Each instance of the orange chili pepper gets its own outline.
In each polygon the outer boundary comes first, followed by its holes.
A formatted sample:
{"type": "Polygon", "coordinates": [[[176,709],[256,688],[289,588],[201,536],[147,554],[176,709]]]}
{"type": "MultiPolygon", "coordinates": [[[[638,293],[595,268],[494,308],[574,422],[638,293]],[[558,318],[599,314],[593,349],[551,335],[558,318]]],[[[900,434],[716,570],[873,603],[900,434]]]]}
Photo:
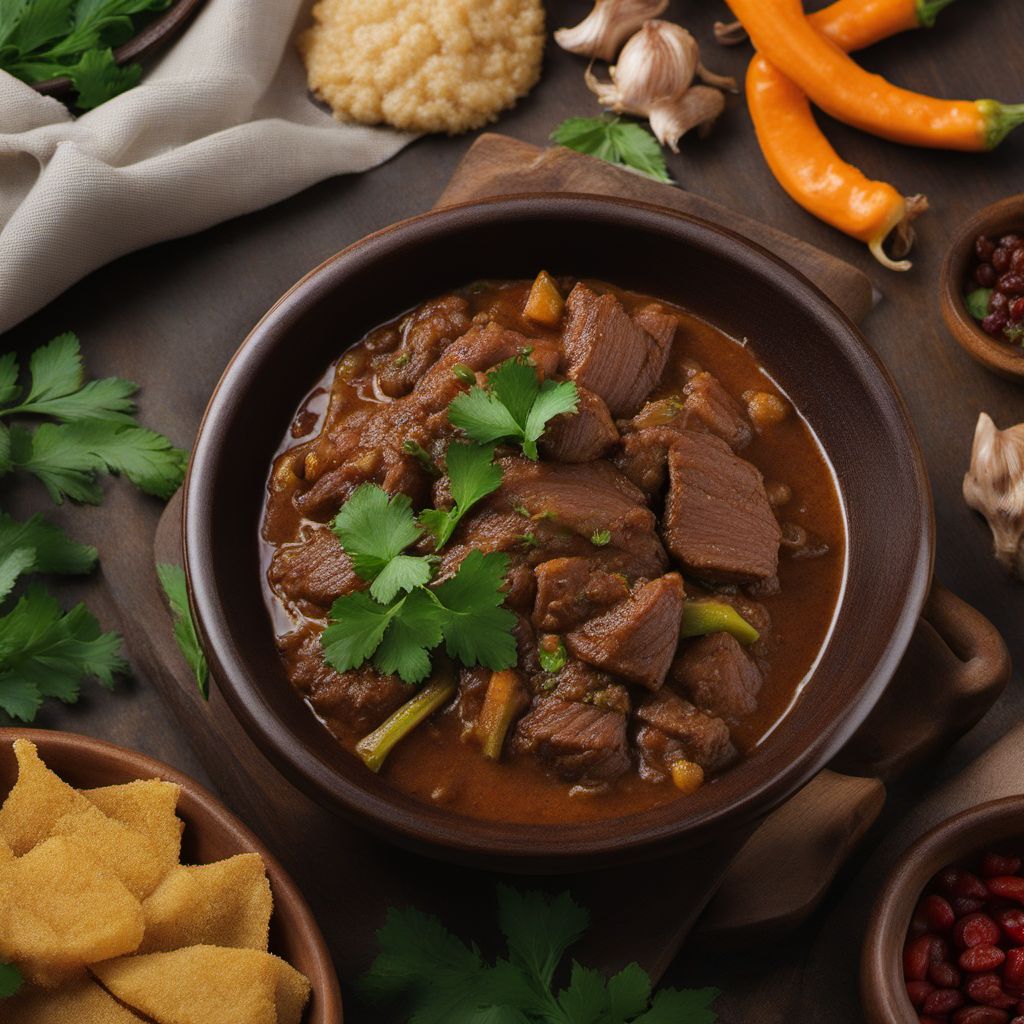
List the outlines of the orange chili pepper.
{"type": "Polygon", "coordinates": [[[865,71],[811,23],[802,10],[801,0],[726,0],[747,31],[758,51],[803,90],[818,107],[845,123],[893,141],[927,147],[971,151],[991,150],[1015,127],[1024,122],[1024,104],[1005,105],[993,100],[950,101],[933,98],[894,86],[880,76],[865,71]]]}
{"type": "MultiPolygon", "coordinates": [[[[894,229],[901,229],[907,249],[912,239],[909,222],[928,206],[923,195],[906,199],[888,183],[869,180],[859,169],[843,161],[816,125],[806,94],[761,56],[755,56],[746,75],[748,103],[763,155],[781,186],[804,209],[841,231],[867,244],[876,258],[890,269],[903,271],[911,268],[909,260],[893,261],[886,254],[882,244],[894,229]]],[[[860,49],[902,31],[934,24],[936,15],[954,0],[838,0],[828,7],[808,17],[816,29],[845,50],[860,49]]]]}

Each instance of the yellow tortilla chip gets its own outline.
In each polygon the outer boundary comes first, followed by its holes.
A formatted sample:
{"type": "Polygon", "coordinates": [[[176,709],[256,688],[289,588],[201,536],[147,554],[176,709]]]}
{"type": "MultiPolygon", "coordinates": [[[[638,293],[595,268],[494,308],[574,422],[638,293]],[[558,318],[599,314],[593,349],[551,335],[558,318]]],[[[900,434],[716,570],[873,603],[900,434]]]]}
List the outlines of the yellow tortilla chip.
{"type": "Polygon", "coordinates": [[[4,838],[0,836],[0,866],[14,859],[14,853],[4,838]]]}
{"type": "Polygon", "coordinates": [[[72,812],[57,820],[50,834],[56,836],[65,836],[74,840],[90,851],[104,867],[119,878],[131,893],[141,900],[153,892],[177,861],[166,847],[162,851],[155,841],[120,822],[105,815],[98,807],[87,805],[86,810],[72,812]]]}
{"type": "Polygon", "coordinates": [[[267,951],[268,945],[268,929],[273,906],[270,888],[262,859],[258,854],[243,854],[209,865],[194,867],[179,866],[173,869],[143,904],[146,930],[139,953],[170,951],[190,946],[206,945],[267,951]]]}
{"type": "Polygon", "coordinates": [[[227,949],[201,945],[175,951],[122,958],[93,966],[93,972],[106,988],[126,1005],[163,1024],[297,1024],[309,993],[309,983],[284,961],[267,953],[251,950],[227,949]]]}
{"type": "Polygon", "coordinates": [[[14,962],[26,975],[51,984],[54,975],[74,970],[89,963],[135,951],[143,938],[144,925],[141,905],[116,876],[103,868],[90,851],[69,837],[50,837],[23,856],[0,866],[0,960],[14,962]]]}
{"type": "Polygon", "coordinates": [[[79,791],[106,815],[149,837],[158,844],[162,854],[175,864],[180,860],[180,850],[183,822],[175,815],[180,792],[179,785],[157,779],[149,779],[125,784],[79,791]]]}
{"type": "Polygon", "coordinates": [[[88,800],[50,771],[39,757],[36,746],[27,740],[16,740],[14,746],[19,772],[17,781],[0,808],[0,835],[17,857],[25,854],[48,836],[55,822],[66,814],[88,808],[88,800]]]}
{"type": "Polygon", "coordinates": [[[141,1019],[123,1007],[90,978],[84,978],[58,991],[52,991],[28,988],[12,998],[0,1001],[0,1024],[140,1024],[141,1019]]]}

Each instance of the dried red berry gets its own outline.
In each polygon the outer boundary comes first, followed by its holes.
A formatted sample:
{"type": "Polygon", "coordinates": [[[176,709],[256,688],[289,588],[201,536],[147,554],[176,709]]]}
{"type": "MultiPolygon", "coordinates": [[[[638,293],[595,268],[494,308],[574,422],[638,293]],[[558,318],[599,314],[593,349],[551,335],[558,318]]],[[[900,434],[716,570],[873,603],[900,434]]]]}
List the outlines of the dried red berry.
{"type": "Polygon", "coordinates": [[[987,973],[970,977],[964,986],[964,991],[969,998],[978,1003],[992,1006],[1002,1009],[1013,1009],[1016,1005],[1016,999],[1004,992],[1000,975],[993,973],[987,973]]]}
{"type": "Polygon", "coordinates": [[[996,919],[1005,935],[1014,943],[1024,944],[1024,910],[1013,908],[996,912],[996,919]]]}
{"type": "Polygon", "coordinates": [[[1024,242],[1024,236],[1017,233],[1008,233],[999,239],[999,246],[1011,251],[1021,246],[1024,242]]]}
{"type": "Polygon", "coordinates": [[[914,1007],[920,1009],[923,1005],[925,1000],[934,990],[934,986],[926,981],[907,981],[906,984],[907,993],[911,1003],[914,1007]]]}
{"type": "Polygon", "coordinates": [[[936,935],[927,934],[912,940],[906,945],[903,956],[904,970],[904,975],[907,980],[922,981],[926,979],[929,966],[934,963],[942,962],[945,958],[945,945],[936,935]]]}
{"type": "Polygon", "coordinates": [[[998,273],[1005,273],[1009,268],[1010,261],[1012,257],[1012,252],[1005,247],[999,246],[994,251],[991,258],[991,263],[998,273]]]}
{"type": "Polygon", "coordinates": [[[943,962],[930,965],[928,972],[928,980],[938,988],[956,988],[960,986],[961,980],[960,972],[951,963],[943,962]]]}
{"type": "Polygon", "coordinates": [[[999,941],[1001,933],[998,924],[985,913],[976,912],[968,915],[957,921],[953,931],[953,937],[955,942],[961,949],[965,949],[981,945],[994,945],[999,941]]]}
{"type": "Polygon", "coordinates": [[[966,1000],[963,994],[958,989],[937,989],[926,997],[922,1008],[925,1014],[944,1016],[963,1006],[966,1000]]]}
{"type": "MultiPolygon", "coordinates": [[[[1008,322],[1008,316],[1004,313],[991,313],[981,321],[981,326],[984,331],[990,335],[996,337],[1002,337],[1004,329],[1008,322]]],[[[972,909],[980,909],[981,903],[977,901],[973,901],[975,905],[972,909]]],[[[958,900],[954,898],[953,905],[960,912],[957,905],[958,900]]],[[[969,903],[971,898],[959,898],[967,900],[969,903]]]]}
{"type": "Polygon", "coordinates": [[[1008,313],[1011,299],[1002,292],[994,291],[989,299],[988,310],[989,313],[1001,312],[1008,313]]]}
{"type": "Polygon", "coordinates": [[[975,1006],[961,1008],[952,1017],[954,1024],[1008,1024],[1009,1016],[1005,1011],[985,1006],[975,1006]]]}
{"type": "MultiPolygon", "coordinates": [[[[1008,312],[1011,320],[1018,321],[1024,320],[1024,296],[1020,296],[1012,300],[1008,305],[1008,312]]],[[[1017,868],[1010,872],[999,872],[1002,874],[1016,874],[1020,869],[1020,861],[1016,859],[1017,868]]],[[[993,295],[999,294],[1003,293],[993,293],[993,295]]],[[[1017,251],[1024,252],[1024,249],[1017,251]]]]}
{"type": "Polygon", "coordinates": [[[1020,870],[1022,863],[1020,857],[1006,856],[990,852],[983,856],[980,872],[983,878],[988,878],[1005,875],[1016,875],[1020,870]]]}
{"type": "Polygon", "coordinates": [[[1011,257],[1010,264],[1010,268],[1011,272],[1019,273],[1024,272],[1024,245],[1015,249],[1011,257]]]}
{"type": "Polygon", "coordinates": [[[974,245],[975,254],[979,260],[984,262],[990,260],[991,256],[995,249],[995,241],[984,235],[979,235],[976,239],[974,245]]]}
{"type": "Polygon", "coordinates": [[[1024,295],[1024,274],[1016,273],[1004,273],[996,283],[996,288],[1000,291],[1009,296],[1015,296],[1024,295]]]}
{"type": "Polygon", "coordinates": [[[1019,902],[1024,904],[1024,877],[1010,875],[1008,876],[1000,876],[989,879],[987,883],[989,892],[994,896],[1019,902]]]}
{"type": "Polygon", "coordinates": [[[1014,989],[1024,989],[1024,947],[1016,947],[1006,951],[1006,958],[1003,970],[1003,977],[1006,985],[1014,989]]]}
{"type": "Polygon", "coordinates": [[[949,901],[936,894],[932,894],[925,897],[921,902],[918,908],[922,913],[931,931],[939,932],[944,931],[954,925],[956,918],[954,911],[949,901]]]}
{"type": "Polygon", "coordinates": [[[973,973],[980,973],[995,970],[1004,962],[1006,955],[1002,949],[993,945],[979,945],[966,949],[960,956],[958,962],[963,970],[973,973]]]}
{"type": "Polygon", "coordinates": [[[999,275],[991,263],[981,263],[975,268],[974,275],[974,280],[980,287],[991,288],[995,285],[999,275]]]}

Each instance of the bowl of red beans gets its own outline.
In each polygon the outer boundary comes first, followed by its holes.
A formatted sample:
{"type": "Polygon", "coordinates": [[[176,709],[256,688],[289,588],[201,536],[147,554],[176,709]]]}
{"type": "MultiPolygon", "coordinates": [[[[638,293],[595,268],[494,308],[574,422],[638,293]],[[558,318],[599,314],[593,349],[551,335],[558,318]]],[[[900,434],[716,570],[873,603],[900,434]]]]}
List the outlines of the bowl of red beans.
{"type": "Polygon", "coordinates": [[[921,838],[901,857],[888,878],[873,911],[862,954],[861,987],[866,1019],[872,1024],[1024,1024],[1024,796],[988,802],[949,819],[921,838]]]}
{"type": "Polygon", "coordinates": [[[970,355],[993,371],[1012,379],[1024,379],[1024,193],[1001,201],[978,212],[959,230],[950,247],[943,266],[940,288],[941,309],[948,329],[970,355]]]}

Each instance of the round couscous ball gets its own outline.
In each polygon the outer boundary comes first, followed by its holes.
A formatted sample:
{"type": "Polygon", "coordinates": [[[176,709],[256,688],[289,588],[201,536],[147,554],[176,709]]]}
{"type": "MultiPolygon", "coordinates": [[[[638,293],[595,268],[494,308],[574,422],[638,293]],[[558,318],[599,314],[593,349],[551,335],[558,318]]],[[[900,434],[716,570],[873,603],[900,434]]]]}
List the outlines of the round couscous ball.
{"type": "Polygon", "coordinates": [[[544,13],[540,0],[322,0],[313,7],[314,25],[298,39],[311,91],[330,106],[339,120],[371,124],[386,123],[403,130],[454,134],[485,125],[530,90],[539,78],[545,38],[544,13]]]}

